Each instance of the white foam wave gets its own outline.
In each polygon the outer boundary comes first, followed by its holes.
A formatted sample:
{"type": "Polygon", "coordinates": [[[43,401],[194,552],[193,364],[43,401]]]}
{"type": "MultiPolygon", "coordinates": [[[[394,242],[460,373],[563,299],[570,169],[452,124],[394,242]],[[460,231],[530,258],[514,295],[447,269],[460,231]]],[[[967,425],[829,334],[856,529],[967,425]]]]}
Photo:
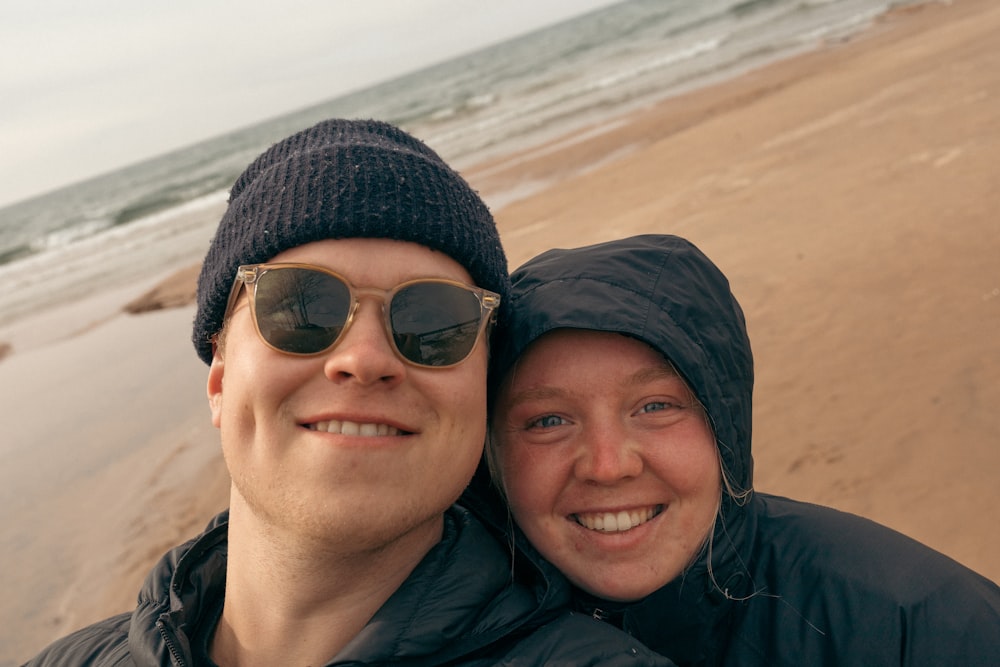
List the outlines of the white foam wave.
{"type": "Polygon", "coordinates": [[[638,78],[660,69],[671,66],[679,62],[692,59],[717,49],[725,42],[726,36],[718,36],[712,38],[701,40],[686,47],[638,64],[630,69],[619,71],[591,82],[584,88],[588,90],[595,90],[608,88],[620,85],[625,81],[638,78]]]}
{"type": "Polygon", "coordinates": [[[0,292],[0,321],[7,324],[28,313],[67,301],[92,291],[105,289],[110,285],[119,286],[159,272],[177,262],[198,260],[203,256],[228,195],[227,191],[218,191],[118,227],[111,227],[69,243],[55,244],[37,253],[0,266],[0,281],[8,288],[0,292]]]}

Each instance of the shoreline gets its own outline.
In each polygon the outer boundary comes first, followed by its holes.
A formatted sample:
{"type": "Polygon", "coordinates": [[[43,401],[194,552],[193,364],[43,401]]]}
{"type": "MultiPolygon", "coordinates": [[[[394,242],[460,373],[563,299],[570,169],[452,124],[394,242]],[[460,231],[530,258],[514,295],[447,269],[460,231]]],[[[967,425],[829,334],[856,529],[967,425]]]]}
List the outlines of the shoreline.
{"type": "MultiPolygon", "coordinates": [[[[1000,540],[979,524],[978,513],[1000,496],[991,477],[1000,466],[997,369],[1000,359],[1000,281],[995,266],[1000,244],[995,214],[1000,202],[991,169],[1000,159],[1000,80],[992,38],[1000,28],[1000,9],[985,0],[961,0],[893,9],[866,32],[623,115],[615,121],[461,170],[494,210],[512,269],[542,250],[649,232],[675,233],[694,241],[722,268],[746,311],[758,367],[754,443],[757,488],[858,513],[902,531],[997,581],[1000,540]]],[[[0,333],[0,343],[14,343],[0,366],[13,439],[27,444],[11,454],[13,468],[32,471],[10,489],[19,541],[8,583],[12,600],[34,599],[36,585],[59,593],[31,615],[7,607],[0,666],[26,659],[51,639],[84,624],[130,608],[150,564],[166,549],[192,536],[227,501],[228,484],[204,398],[204,369],[188,342],[195,262],[179,264],[155,278],[95,296],[0,333]],[[63,438],[108,446],[80,480],[48,479],[33,445],[63,438]],[[153,288],[160,307],[132,316],[121,310],[129,303],[140,309],[153,288]],[[36,477],[48,495],[33,508],[29,490],[36,477]],[[63,552],[89,554],[81,565],[63,552]],[[35,553],[59,552],[36,562],[35,553]]]]}

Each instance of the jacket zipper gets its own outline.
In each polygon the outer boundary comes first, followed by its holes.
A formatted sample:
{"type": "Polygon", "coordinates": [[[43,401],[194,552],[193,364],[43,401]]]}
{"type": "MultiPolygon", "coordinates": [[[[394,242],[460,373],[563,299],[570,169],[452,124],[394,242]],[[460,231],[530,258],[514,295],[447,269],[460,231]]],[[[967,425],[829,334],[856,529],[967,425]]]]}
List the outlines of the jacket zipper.
{"type": "Polygon", "coordinates": [[[156,623],[157,627],[166,646],[171,655],[173,661],[177,667],[186,667],[186,663],[182,656],[177,650],[172,637],[162,620],[157,620],[156,623]]]}

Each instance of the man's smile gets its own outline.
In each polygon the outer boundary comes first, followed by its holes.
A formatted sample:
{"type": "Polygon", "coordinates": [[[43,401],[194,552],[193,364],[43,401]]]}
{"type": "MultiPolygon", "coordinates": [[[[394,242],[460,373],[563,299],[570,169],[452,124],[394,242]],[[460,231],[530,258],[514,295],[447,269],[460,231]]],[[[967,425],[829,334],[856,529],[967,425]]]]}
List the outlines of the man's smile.
{"type": "Polygon", "coordinates": [[[346,435],[370,437],[383,436],[398,436],[406,433],[395,427],[384,423],[361,423],[334,419],[306,424],[304,426],[310,430],[346,435]]]}

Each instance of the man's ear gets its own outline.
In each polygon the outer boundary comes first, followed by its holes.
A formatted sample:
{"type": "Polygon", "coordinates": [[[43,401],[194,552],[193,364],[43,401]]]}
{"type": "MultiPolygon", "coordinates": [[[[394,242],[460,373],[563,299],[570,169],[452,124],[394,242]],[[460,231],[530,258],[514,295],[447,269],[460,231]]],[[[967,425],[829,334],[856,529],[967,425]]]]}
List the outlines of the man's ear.
{"type": "Polygon", "coordinates": [[[217,428],[220,426],[223,395],[224,360],[218,349],[216,349],[209,370],[207,382],[207,396],[212,415],[212,423],[217,428]]]}

